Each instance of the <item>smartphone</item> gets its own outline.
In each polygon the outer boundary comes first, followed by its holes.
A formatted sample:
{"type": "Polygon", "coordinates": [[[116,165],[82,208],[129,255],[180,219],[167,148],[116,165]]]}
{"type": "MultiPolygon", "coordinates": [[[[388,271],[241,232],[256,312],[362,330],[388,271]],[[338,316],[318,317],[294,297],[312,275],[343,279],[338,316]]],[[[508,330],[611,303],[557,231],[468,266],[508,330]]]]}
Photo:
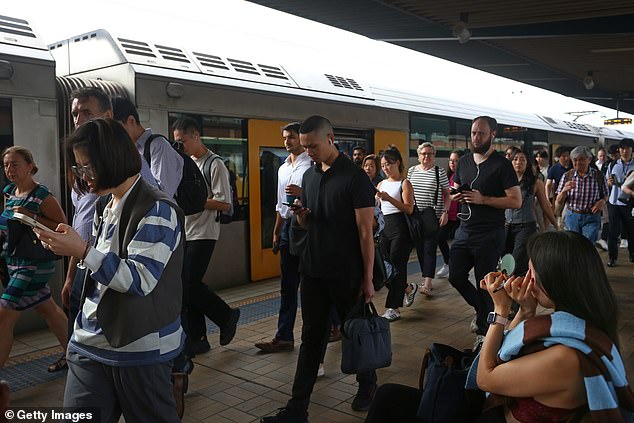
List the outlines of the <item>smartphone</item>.
{"type": "Polygon", "coordinates": [[[297,205],[293,203],[290,203],[284,202],[281,204],[285,205],[293,210],[298,210],[304,208],[303,206],[297,205]]]}
{"type": "Polygon", "coordinates": [[[39,222],[38,222],[32,218],[22,213],[16,212],[15,211],[13,217],[17,220],[25,224],[34,228],[37,228],[45,231],[54,232],[53,230],[39,222]]]}

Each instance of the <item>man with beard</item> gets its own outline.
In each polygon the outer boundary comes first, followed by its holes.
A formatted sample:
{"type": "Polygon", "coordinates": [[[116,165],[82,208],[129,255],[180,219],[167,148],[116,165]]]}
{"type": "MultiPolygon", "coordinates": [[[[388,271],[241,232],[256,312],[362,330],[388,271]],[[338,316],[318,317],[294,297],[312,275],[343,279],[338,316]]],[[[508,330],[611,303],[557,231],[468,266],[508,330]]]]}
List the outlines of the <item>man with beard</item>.
{"type": "Polygon", "coordinates": [[[364,159],[366,155],[366,151],[364,147],[360,146],[355,146],[352,151],[352,160],[358,167],[362,167],[363,163],[363,159],[364,159]]]}
{"type": "Polygon", "coordinates": [[[471,138],[474,153],[468,153],[460,159],[453,182],[454,189],[460,189],[451,199],[461,203],[461,209],[458,216],[462,221],[456,232],[450,253],[449,269],[449,282],[476,311],[476,347],[482,341],[488,327],[487,320],[488,313],[493,309],[490,295],[484,290],[479,288],[479,282],[474,286],[468,279],[469,269],[474,268],[476,281],[482,280],[487,273],[495,270],[504,245],[505,233],[505,221],[504,210],[519,208],[523,204],[517,178],[510,161],[493,149],[492,142],[496,135],[497,121],[489,116],[479,116],[472,121],[471,138]]]}

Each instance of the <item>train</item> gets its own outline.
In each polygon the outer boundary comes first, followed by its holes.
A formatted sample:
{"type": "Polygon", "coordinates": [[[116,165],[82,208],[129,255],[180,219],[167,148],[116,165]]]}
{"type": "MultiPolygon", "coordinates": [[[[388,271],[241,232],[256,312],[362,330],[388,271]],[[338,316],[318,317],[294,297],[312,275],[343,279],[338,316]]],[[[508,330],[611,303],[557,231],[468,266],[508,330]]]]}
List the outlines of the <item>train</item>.
{"type": "MultiPolygon", "coordinates": [[[[378,153],[393,144],[407,154],[410,165],[416,162],[416,147],[429,140],[436,146],[440,163],[445,164],[451,150],[468,148],[471,119],[479,115],[493,115],[499,122],[495,147],[501,151],[512,145],[534,150],[545,149],[552,153],[558,145],[606,146],[634,135],[621,129],[593,126],[533,113],[518,113],[467,102],[462,99],[420,95],[403,88],[386,86],[363,78],[363,69],[353,75],[331,69],[256,59],[244,55],[230,56],[219,54],[213,47],[198,49],[154,43],[150,40],[125,38],[101,29],[85,33],[46,46],[25,19],[0,16],[0,144],[3,148],[16,144],[30,148],[41,168],[37,176],[60,199],[68,215],[72,216],[63,152],[63,141],[73,128],[69,99],[71,91],[82,86],[96,86],[113,96],[126,96],[136,103],[142,125],[171,138],[170,124],[185,114],[199,121],[204,143],[221,156],[235,177],[239,204],[231,223],[223,227],[204,281],[216,289],[268,279],[279,275],[279,260],[272,252],[272,230],[274,225],[277,169],[286,156],[281,137],[281,128],[287,123],[318,113],[327,117],[334,123],[336,143],[341,151],[350,152],[353,146],[362,145],[368,152],[378,153]]],[[[63,280],[64,266],[61,262],[50,286],[58,293],[63,280]]],[[[37,325],[36,319],[23,319],[22,327],[37,325]]],[[[328,66],[324,60],[317,66],[328,66]]]]}

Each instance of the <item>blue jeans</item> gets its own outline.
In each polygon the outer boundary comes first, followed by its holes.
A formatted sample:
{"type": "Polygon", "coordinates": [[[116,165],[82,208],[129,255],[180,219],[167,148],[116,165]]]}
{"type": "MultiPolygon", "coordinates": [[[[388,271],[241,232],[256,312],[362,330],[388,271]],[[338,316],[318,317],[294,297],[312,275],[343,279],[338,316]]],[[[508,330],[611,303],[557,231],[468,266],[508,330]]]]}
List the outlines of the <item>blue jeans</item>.
{"type": "Polygon", "coordinates": [[[289,242],[290,219],[286,219],[283,225],[279,244],[281,273],[280,307],[278,321],[278,329],[275,338],[285,341],[294,341],[294,336],[293,331],[295,323],[298,304],[297,299],[298,289],[300,281],[299,266],[299,257],[290,253],[289,242]]]}
{"type": "Polygon", "coordinates": [[[599,231],[601,224],[601,214],[584,214],[572,212],[570,209],[566,209],[565,220],[567,229],[574,232],[580,233],[594,244],[597,240],[599,231]]]}

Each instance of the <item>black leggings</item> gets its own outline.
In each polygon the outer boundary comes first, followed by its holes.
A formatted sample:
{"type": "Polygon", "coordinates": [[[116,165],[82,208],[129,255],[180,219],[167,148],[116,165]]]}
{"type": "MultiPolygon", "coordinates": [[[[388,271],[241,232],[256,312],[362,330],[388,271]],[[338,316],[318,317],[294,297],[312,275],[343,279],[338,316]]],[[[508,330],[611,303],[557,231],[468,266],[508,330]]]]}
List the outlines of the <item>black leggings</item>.
{"type": "MultiPolygon", "coordinates": [[[[383,384],[377,391],[375,397],[366,417],[365,423],[383,423],[387,422],[410,423],[419,423],[423,421],[416,416],[423,392],[419,389],[399,384],[383,384]]],[[[503,407],[497,407],[484,412],[474,419],[474,423],[506,423],[503,407]]]]}
{"type": "Polygon", "coordinates": [[[385,225],[382,238],[383,246],[389,254],[389,256],[396,270],[396,276],[388,286],[389,290],[386,300],[386,307],[395,309],[403,306],[403,300],[407,284],[407,265],[410,253],[413,246],[409,236],[409,231],[403,213],[385,215],[385,225]]]}

